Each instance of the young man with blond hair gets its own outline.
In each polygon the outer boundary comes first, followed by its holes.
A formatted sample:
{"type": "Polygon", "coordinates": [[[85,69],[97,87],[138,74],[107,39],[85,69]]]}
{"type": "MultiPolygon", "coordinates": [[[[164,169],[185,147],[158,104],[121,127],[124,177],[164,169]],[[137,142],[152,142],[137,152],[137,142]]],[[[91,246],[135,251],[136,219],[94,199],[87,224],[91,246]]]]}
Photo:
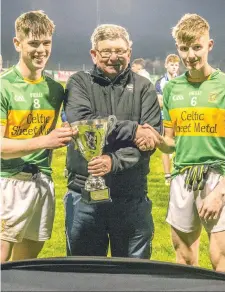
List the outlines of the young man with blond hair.
{"type": "MultiPolygon", "coordinates": [[[[157,80],[155,86],[158,97],[159,102],[161,109],[162,117],[163,119],[163,90],[168,81],[174,78],[178,75],[180,59],[178,55],[174,54],[170,54],[166,57],[165,62],[165,67],[167,71],[162,77],[157,80]]],[[[163,153],[162,156],[163,167],[164,171],[165,181],[165,185],[169,186],[171,181],[171,158],[172,154],[167,154],[163,153]]]]}
{"type": "Polygon", "coordinates": [[[170,54],[166,57],[165,62],[165,69],[167,70],[165,74],[158,79],[155,84],[156,91],[158,96],[159,104],[160,102],[160,107],[163,108],[163,90],[167,82],[172,79],[176,77],[177,77],[179,69],[180,59],[178,55],[174,54],[170,54]]]}
{"type": "Polygon", "coordinates": [[[1,76],[1,164],[0,181],[1,187],[0,208],[1,230],[1,262],[7,261],[12,255],[12,260],[18,260],[37,257],[43,246],[45,241],[50,238],[53,224],[55,207],[54,187],[51,177],[51,170],[50,163],[53,149],[65,146],[71,139],[74,133],[70,127],[66,127],[55,129],[58,116],[64,96],[64,90],[62,86],[44,74],[43,71],[51,53],[52,43],[52,36],[55,26],[45,13],[41,11],[30,11],[19,16],[15,23],[15,29],[16,35],[13,40],[15,48],[20,55],[18,64],[6,71],[1,76]]]}
{"type": "MultiPolygon", "coordinates": [[[[149,171],[149,162],[152,151],[143,152],[137,149],[134,141],[143,137],[148,137],[149,129],[141,127],[146,123],[152,125],[159,133],[161,129],[160,109],[156,92],[152,83],[147,79],[134,73],[130,68],[131,48],[132,43],[126,29],[120,26],[111,24],[103,24],[96,28],[91,36],[92,47],[90,51],[94,66],[92,70],[86,72],[80,71],[70,77],[66,88],[67,92],[66,115],[69,122],[107,117],[114,114],[118,121],[114,129],[107,139],[102,155],[94,158],[88,164],[71,143],[67,156],[68,180],[68,191],[65,198],[66,212],[67,255],[106,256],[110,240],[111,255],[117,257],[132,257],[149,259],[151,255],[151,245],[154,228],[151,212],[151,201],[147,196],[147,175],[149,171]],[[82,201],[82,191],[89,173],[95,176],[104,176],[106,183],[110,190],[112,202],[88,204],[82,201]]],[[[150,146],[154,148],[156,144],[150,146]]],[[[152,137],[149,141],[153,141],[152,137]]]]}
{"type": "Polygon", "coordinates": [[[178,263],[193,265],[198,265],[198,253],[201,230],[203,225],[209,236],[209,253],[212,265],[215,270],[225,272],[225,209],[224,205],[225,185],[225,74],[211,66],[208,62],[208,55],[214,45],[209,33],[210,28],[208,22],[198,14],[186,14],[179,21],[172,31],[180,58],[187,69],[186,73],[168,82],[163,91],[163,103],[165,132],[164,141],[160,148],[163,152],[168,153],[176,152],[175,156],[173,178],[171,182],[170,195],[167,218],[167,222],[171,225],[172,233],[172,239],[178,263]]]}

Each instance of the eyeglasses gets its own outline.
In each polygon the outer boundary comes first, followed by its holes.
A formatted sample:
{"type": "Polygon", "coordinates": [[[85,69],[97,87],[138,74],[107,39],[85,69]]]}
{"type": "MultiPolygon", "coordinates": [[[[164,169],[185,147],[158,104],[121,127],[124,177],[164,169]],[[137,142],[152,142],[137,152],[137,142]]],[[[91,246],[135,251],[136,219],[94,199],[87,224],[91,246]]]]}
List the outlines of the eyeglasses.
{"type": "Polygon", "coordinates": [[[107,58],[111,57],[112,53],[114,53],[118,56],[120,57],[124,55],[129,49],[126,50],[122,49],[119,49],[115,50],[101,50],[103,51],[95,50],[100,54],[102,58],[107,58]]]}

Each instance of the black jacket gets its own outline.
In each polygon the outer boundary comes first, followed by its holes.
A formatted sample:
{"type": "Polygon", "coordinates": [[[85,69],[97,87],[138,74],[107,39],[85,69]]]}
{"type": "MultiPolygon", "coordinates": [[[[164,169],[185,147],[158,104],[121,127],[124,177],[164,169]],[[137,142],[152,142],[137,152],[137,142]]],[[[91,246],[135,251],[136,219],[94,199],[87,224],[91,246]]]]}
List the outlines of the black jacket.
{"type": "MultiPolygon", "coordinates": [[[[66,88],[66,101],[65,108],[67,119],[69,123],[80,120],[106,117],[112,114],[116,116],[118,121],[114,131],[108,138],[108,142],[104,149],[103,153],[109,154],[112,158],[112,172],[105,176],[106,183],[110,188],[112,197],[125,196],[144,196],[147,192],[147,175],[149,171],[149,161],[151,152],[142,152],[137,149],[133,142],[136,130],[138,124],[150,123],[158,132],[161,132],[161,126],[160,109],[155,89],[152,83],[147,79],[132,72],[130,67],[113,81],[104,76],[100,70],[95,67],[90,71],[81,71],[74,74],[69,78],[66,88]]],[[[68,187],[80,192],[80,187],[84,187],[84,182],[88,174],[86,161],[76,149],[75,151],[72,142],[68,148],[67,159],[67,167],[69,172],[68,187]]]]}

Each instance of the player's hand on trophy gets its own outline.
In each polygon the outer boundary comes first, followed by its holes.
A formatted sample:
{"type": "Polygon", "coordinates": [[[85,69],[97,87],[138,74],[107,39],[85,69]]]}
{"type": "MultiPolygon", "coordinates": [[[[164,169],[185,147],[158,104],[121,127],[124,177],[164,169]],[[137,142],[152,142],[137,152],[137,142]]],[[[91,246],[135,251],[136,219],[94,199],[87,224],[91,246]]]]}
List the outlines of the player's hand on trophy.
{"type": "Polygon", "coordinates": [[[138,148],[142,151],[147,151],[152,150],[162,143],[163,142],[163,138],[161,136],[153,127],[148,124],[143,124],[145,125],[138,125],[136,132],[135,138],[134,142],[138,148]]]}
{"type": "Polygon", "coordinates": [[[62,122],[61,127],[70,127],[70,125],[68,121],[64,121],[66,122],[62,122]]]}
{"type": "Polygon", "coordinates": [[[94,176],[103,176],[110,172],[112,167],[112,160],[110,156],[108,155],[102,155],[100,156],[94,157],[88,164],[88,172],[94,176]]]}
{"type": "Polygon", "coordinates": [[[224,205],[224,199],[223,201],[224,194],[220,192],[217,192],[215,187],[215,189],[207,196],[206,196],[201,205],[198,211],[199,215],[200,218],[204,220],[217,220],[219,217],[221,212],[224,205]]]}
{"type": "Polygon", "coordinates": [[[78,132],[76,129],[72,129],[69,124],[68,125],[64,125],[64,127],[54,129],[47,135],[42,137],[44,145],[43,149],[44,148],[49,149],[54,149],[62,147],[69,145],[67,144],[73,139],[71,138],[75,136],[79,133],[78,132]]]}

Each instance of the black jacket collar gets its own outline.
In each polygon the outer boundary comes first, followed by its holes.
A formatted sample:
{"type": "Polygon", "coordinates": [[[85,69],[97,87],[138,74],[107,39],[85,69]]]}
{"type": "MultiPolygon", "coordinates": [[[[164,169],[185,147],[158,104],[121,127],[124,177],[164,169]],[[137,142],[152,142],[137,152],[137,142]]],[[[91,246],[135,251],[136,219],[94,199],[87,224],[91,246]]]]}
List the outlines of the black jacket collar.
{"type": "Polygon", "coordinates": [[[127,81],[130,77],[131,69],[130,65],[121,73],[112,80],[108,78],[108,77],[104,75],[103,71],[95,65],[94,66],[89,72],[92,77],[95,78],[96,81],[98,81],[98,83],[111,84],[123,84],[127,82],[127,81]]]}

